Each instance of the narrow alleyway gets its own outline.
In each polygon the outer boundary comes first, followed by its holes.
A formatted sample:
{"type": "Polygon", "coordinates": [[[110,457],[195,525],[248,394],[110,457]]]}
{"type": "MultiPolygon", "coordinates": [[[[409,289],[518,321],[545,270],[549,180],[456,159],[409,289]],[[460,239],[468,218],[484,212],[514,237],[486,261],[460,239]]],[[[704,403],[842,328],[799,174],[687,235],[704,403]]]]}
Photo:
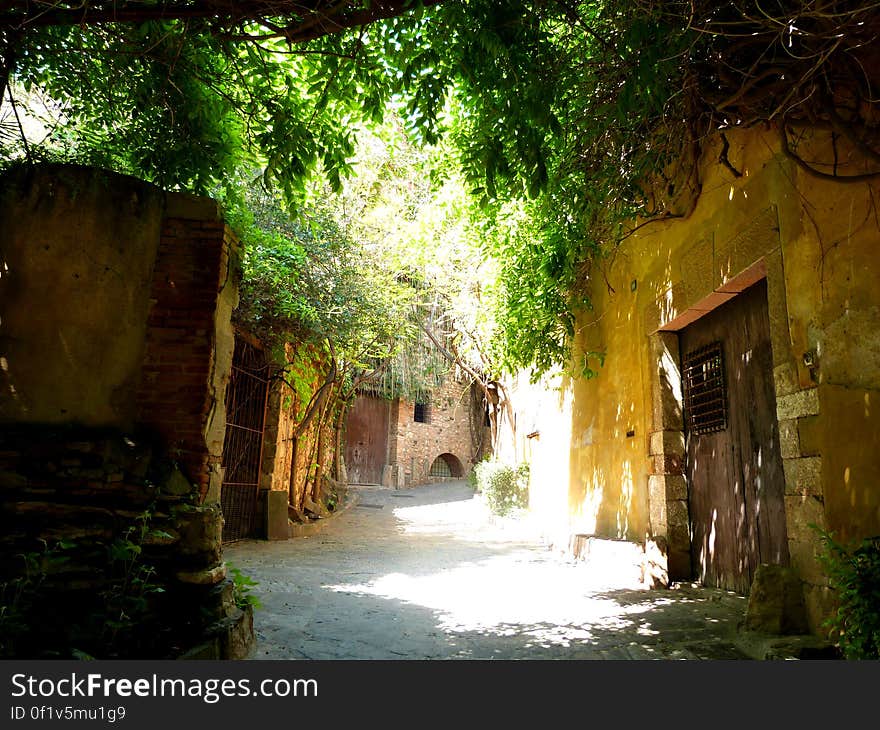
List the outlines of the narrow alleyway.
{"type": "Polygon", "coordinates": [[[745,610],[745,598],[728,593],[685,585],[673,590],[640,590],[633,569],[605,570],[589,563],[568,561],[531,538],[527,528],[517,521],[493,519],[465,482],[453,482],[406,490],[358,489],[356,503],[327,522],[318,533],[281,542],[244,541],[226,547],[226,560],[260,583],[254,590],[263,607],[254,614],[257,639],[254,659],[730,659],[748,658],[732,642],[745,610]]]}

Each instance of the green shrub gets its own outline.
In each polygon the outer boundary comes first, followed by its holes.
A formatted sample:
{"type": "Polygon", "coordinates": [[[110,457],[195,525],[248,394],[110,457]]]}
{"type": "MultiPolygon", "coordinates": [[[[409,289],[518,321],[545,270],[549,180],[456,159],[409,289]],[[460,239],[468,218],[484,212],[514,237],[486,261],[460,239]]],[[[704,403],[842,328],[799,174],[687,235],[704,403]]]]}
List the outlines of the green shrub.
{"type": "Polygon", "coordinates": [[[880,659],[880,536],[866,538],[856,545],[844,546],[835,541],[832,534],[819,530],[824,547],[819,559],[826,569],[832,589],[836,591],[839,607],[835,614],[824,624],[834,634],[843,654],[847,659],[880,659]]]}
{"type": "Polygon", "coordinates": [[[253,587],[259,585],[259,583],[243,573],[236,567],[227,561],[227,566],[229,574],[233,581],[233,598],[237,607],[243,610],[250,606],[257,610],[263,606],[257,597],[251,593],[253,587]]]}
{"type": "Polygon", "coordinates": [[[528,479],[529,473],[528,464],[522,464],[515,468],[507,464],[495,461],[485,461],[476,465],[474,469],[477,489],[484,497],[491,512],[502,517],[517,509],[524,509],[528,507],[528,479]]]}

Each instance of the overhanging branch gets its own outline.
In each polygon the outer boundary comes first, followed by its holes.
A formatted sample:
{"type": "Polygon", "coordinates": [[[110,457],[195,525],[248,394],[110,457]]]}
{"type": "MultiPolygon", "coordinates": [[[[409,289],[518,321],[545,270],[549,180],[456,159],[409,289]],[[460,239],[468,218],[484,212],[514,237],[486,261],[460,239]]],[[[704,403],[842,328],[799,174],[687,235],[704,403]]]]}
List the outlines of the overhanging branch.
{"type": "Polygon", "coordinates": [[[276,37],[297,44],[377,21],[402,15],[416,8],[436,5],[443,0],[381,0],[371,3],[359,0],[263,0],[256,2],[237,2],[233,0],[184,0],[161,3],[73,1],[42,2],[30,0],[0,1],[0,29],[26,30],[31,28],[61,26],[86,26],[114,23],[140,23],[156,21],[205,19],[217,34],[233,34],[240,39],[276,37]],[[247,25],[259,25],[268,32],[258,34],[247,32],[247,25]]]}

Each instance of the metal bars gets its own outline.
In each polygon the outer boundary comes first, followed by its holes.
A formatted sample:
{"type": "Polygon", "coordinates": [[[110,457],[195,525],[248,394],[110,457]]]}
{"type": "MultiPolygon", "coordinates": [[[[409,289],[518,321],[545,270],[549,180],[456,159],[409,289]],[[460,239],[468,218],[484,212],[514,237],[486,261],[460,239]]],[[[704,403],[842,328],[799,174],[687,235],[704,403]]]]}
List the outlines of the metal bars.
{"type": "Polygon", "coordinates": [[[720,342],[715,342],[686,354],[683,366],[685,409],[688,431],[694,434],[703,434],[725,430],[727,426],[727,396],[722,347],[720,342]]]}
{"type": "Polygon", "coordinates": [[[223,542],[229,542],[253,536],[259,528],[258,511],[258,495],[262,456],[263,434],[268,388],[268,365],[264,353],[257,347],[236,335],[232,370],[226,398],[226,427],[223,454],[224,479],[221,491],[221,503],[224,517],[223,542]]]}

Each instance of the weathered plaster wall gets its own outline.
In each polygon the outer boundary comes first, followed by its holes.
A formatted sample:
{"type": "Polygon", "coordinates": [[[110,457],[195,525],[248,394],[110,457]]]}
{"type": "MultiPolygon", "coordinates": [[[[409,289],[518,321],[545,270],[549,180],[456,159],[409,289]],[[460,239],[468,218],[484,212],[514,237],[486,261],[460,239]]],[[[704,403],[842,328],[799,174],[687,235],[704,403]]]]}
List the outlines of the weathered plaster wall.
{"type": "MultiPolygon", "coordinates": [[[[810,522],[834,530],[840,537],[855,538],[880,533],[880,477],[878,403],[880,395],[880,286],[880,266],[876,253],[880,237],[876,213],[877,184],[841,184],[812,178],[780,153],[775,135],[760,129],[728,133],[730,162],[742,173],[739,177],[717,162],[720,146],[707,148],[702,165],[702,193],[688,217],[648,224],[624,242],[591,290],[596,316],[582,320],[582,351],[603,350],[607,357],[598,379],[574,381],[571,422],[569,493],[570,531],[641,540],[660,536],[667,544],[672,577],[688,571],[687,484],[682,476],[683,444],[677,337],[673,332],[734,295],[750,282],[766,275],[780,441],[784,462],[786,519],[792,565],[803,579],[813,628],[828,609],[826,585],[815,556],[820,544],[810,522]]],[[[544,475],[533,472],[532,483],[539,488],[544,475]]]]}
{"type": "Polygon", "coordinates": [[[16,170],[4,178],[0,198],[0,315],[0,423],[67,424],[128,430],[146,426],[162,438],[205,499],[219,500],[219,468],[225,425],[225,388],[231,364],[233,340],[230,318],[237,301],[236,261],[238,244],[212,201],[183,194],[165,193],[141,180],[69,165],[16,170]]]}
{"type": "Polygon", "coordinates": [[[548,544],[564,549],[568,546],[572,531],[569,504],[570,444],[574,443],[571,429],[573,390],[571,379],[560,376],[549,376],[534,384],[525,373],[519,373],[509,392],[516,419],[515,433],[505,417],[501,431],[500,458],[509,462],[529,464],[529,509],[541,531],[542,537],[548,544]]]}
{"type": "MultiPolygon", "coordinates": [[[[3,520],[4,557],[52,548],[59,539],[74,543],[69,556],[73,572],[51,577],[46,586],[52,597],[46,608],[64,602],[68,610],[42,618],[55,634],[77,627],[76,609],[89,614],[116,569],[108,557],[108,542],[140,534],[139,521],[148,513],[149,529],[140,540],[164,593],[156,595],[153,615],[163,633],[138,651],[171,651],[207,639],[207,656],[235,654],[248,633],[241,611],[234,607],[221,549],[220,462],[225,424],[225,393],[232,357],[231,310],[237,304],[236,242],[212,201],[161,191],[138,180],[90,168],[47,166],[13,171],[0,180],[0,247],[3,276],[0,280],[0,363],[3,379],[0,395],[0,514],[3,520]],[[218,621],[211,639],[202,633],[211,621],[218,621]]],[[[13,575],[17,564],[3,560],[2,576],[13,575]]]]}
{"type": "Polygon", "coordinates": [[[80,423],[84,425],[132,427],[137,407],[132,396],[139,382],[153,269],[165,204],[164,192],[129,177],[120,186],[111,176],[82,173],[75,168],[51,167],[17,171],[4,178],[0,195],[0,308],[3,318],[0,324],[0,421],[15,423],[80,423]]]}

